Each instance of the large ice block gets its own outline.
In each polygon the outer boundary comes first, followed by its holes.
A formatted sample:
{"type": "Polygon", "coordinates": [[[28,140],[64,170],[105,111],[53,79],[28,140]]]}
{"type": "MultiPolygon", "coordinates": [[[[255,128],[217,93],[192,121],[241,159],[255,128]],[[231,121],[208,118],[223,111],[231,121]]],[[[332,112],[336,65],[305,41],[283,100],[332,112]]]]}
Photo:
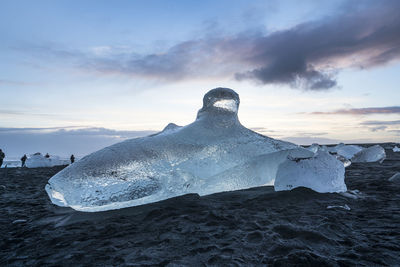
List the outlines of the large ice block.
{"type": "MultiPolygon", "coordinates": [[[[68,206],[80,211],[97,211],[120,208],[148,203],[187,193],[207,194],[216,192],[216,188],[224,191],[262,185],[270,180],[270,174],[260,175],[260,180],[255,176],[246,177],[247,173],[243,172],[233,183],[226,182],[219,176],[235,167],[243,166],[260,156],[284,150],[299,148],[291,143],[277,140],[261,135],[250,130],[241,125],[238,119],[239,95],[231,89],[221,88],[210,90],[203,98],[203,107],[199,110],[196,120],[192,123],[183,127],[171,124],[161,132],[147,137],[132,139],[104,148],[85,157],[63,170],[51,178],[46,186],[46,190],[53,203],[62,206],[68,206]]],[[[280,154],[278,162],[266,156],[263,164],[276,168],[285,157],[280,154]]]]}

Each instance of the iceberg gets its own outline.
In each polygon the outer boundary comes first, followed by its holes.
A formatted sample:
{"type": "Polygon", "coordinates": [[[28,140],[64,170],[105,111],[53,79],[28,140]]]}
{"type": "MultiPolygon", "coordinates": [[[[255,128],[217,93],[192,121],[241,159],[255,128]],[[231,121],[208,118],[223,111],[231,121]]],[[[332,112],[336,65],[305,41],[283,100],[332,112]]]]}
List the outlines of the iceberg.
{"type": "Polygon", "coordinates": [[[26,167],[31,168],[46,167],[50,167],[62,165],[67,164],[62,160],[61,160],[59,156],[57,156],[51,155],[51,156],[47,158],[40,153],[39,152],[28,156],[28,157],[26,161],[26,167]]]}
{"type": "Polygon", "coordinates": [[[400,152],[400,148],[396,146],[392,149],[393,151],[394,152],[400,152]]]}
{"type": "Polygon", "coordinates": [[[370,147],[369,147],[362,150],[354,155],[351,160],[353,162],[359,163],[372,162],[383,162],[386,157],[386,154],[384,148],[379,145],[375,145],[370,147]]]}
{"type": "Polygon", "coordinates": [[[346,192],[347,188],[344,179],[344,175],[345,171],[343,163],[338,160],[327,152],[319,151],[312,158],[294,159],[289,158],[279,165],[274,184],[275,191],[291,190],[297,187],[307,187],[315,191],[322,193],[342,192],[346,192]]]}
{"type": "Polygon", "coordinates": [[[233,90],[225,88],[217,88],[208,92],[203,99],[203,106],[198,112],[196,120],[192,123],[182,127],[171,123],[161,132],[150,136],[127,140],[105,148],[86,156],[61,171],[51,178],[45,188],[52,202],[60,206],[68,206],[76,210],[93,212],[139,205],[157,201],[189,193],[208,194],[220,191],[226,191],[273,183],[278,166],[290,156],[294,158],[300,156],[311,157],[313,153],[288,142],[277,140],[261,135],[242,126],[238,119],[239,97],[233,90]],[[228,176],[237,172],[241,174],[228,176]]]}

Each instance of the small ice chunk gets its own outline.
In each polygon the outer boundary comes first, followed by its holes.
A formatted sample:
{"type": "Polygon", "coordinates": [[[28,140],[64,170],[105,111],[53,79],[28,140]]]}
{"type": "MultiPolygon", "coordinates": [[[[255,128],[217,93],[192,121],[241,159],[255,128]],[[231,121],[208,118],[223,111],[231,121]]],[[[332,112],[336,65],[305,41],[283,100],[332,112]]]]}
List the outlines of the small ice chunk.
{"type": "Polygon", "coordinates": [[[389,181],[394,182],[400,182],[400,172],[398,172],[395,174],[390,178],[389,177],[389,181]]]}
{"type": "Polygon", "coordinates": [[[350,211],[351,210],[349,206],[346,204],[345,205],[341,206],[343,205],[335,205],[327,206],[327,209],[331,209],[338,208],[350,211]]]}
{"type": "Polygon", "coordinates": [[[393,152],[400,152],[400,148],[396,146],[393,148],[393,152]]]}
{"type": "Polygon", "coordinates": [[[278,169],[274,185],[275,191],[290,190],[302,186],[307,187],[313,190],[321,193],[332,192],[345,192],[347,189],[344,179],[344,168],[343,163],[338,160],[333,156],[326,152],[320,151],[312,158],[295,161],[289,158],[280,165],[278,169]]]}
{"type": "Polygon", "coordinates": [[[307,149],[313,152],[313,153],[317,153],[317,152],[320,148],[318,144],[317,143],[313,143],[312,145],[306,148],[307,149]]]}
{"type": "Polygon", "coordinates": [[[336,153],[341,156],[347,159],[351,159],[354,155],[362,150],[363,150],[363,148],[359,146],[355,145],[342,145],[336,149],[336,153]]]}
{"type": "Polygon", "coordinates": [[[346,197],[353,199],[358,199],[363,197],[362,193],[358,190],[357,189],[353,190],[349,190],[346,192],[339,193],[343,196],[346,197]]]}
{"type": "Polygon", "coordinates": [[[384,148],[379,145],[376,145],[366,148],[355,154],[351,160],[353,162],[363,163],[368,162],[378,162],[378,160],[381,164],[386,157],[386,154],[384,148]]]}
{"type": "Polygon", "coordinates": [[[18,219],[16,220],[15,220],[11,223],[14,224],[25,223],[28,221],[24,219],[18,219]]]}
{"type": "Polygon", "coordinates": [[[345,168],[346,168],[351,165],[351,161],[340,155],[336,154],[334,154],[334,155],[338,160],[342,162],[345,168]]]}
{"type": "Polygon", "coordinates": [[[345,144],[343,143],[339,143],[339,144],[333,147],[327,147],[328,152],[330,152],[332,154],[336,154],[339,149],[345,146],[345,144]]]}

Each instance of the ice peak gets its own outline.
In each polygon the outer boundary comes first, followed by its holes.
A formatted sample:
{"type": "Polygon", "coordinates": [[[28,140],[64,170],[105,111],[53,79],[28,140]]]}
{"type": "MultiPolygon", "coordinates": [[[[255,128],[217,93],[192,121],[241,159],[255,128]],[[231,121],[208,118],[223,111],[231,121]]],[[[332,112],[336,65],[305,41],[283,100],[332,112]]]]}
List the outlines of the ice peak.
{"type": "Polygon", "coordinates": [[[203,102],[203,107],[199,110],[198,114],[198,118],[205,113],[220,114],[228,115],[237,117],[237,115],[240,101],[239,96],[234,90],[227,88],[223,88],[219,87],[211,90],[204,95],[203,102]]]}

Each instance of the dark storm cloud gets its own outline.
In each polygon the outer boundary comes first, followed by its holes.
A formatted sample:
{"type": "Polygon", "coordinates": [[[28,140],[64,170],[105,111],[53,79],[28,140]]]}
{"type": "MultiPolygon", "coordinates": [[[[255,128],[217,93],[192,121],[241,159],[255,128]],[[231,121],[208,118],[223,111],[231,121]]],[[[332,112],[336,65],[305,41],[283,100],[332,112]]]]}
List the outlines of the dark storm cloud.
{"type": "Polygon", "coordinates": [[[195,75],[202,66],[213,72],[219,64],[225,65],[221,70],[229,72],[233,70],[226,68],[230,63],[238,67],[234,72],[237,80],[251,79],[263,84],[288,84],[294,87],[312,90],[325,90],[337,86],[335,78],[337,70],[343,67],[358,67],[367,68],[381,65],[400,58],[400,17],[398,13],[400,6],[400,1],[383,1],[381,2],[372,2],[372,6],[368,8],[362,8],[354,5],[345,7],[353,9],[331,18],[301,24],[289,29],[268,34],[256,33],[246,33],[233,37],[192,41],[178,44],[162,55],[149,55],[137,60],[130,61],[125,67],[125,72],[162,75],[174,77],[195,75]]]}
{"type": "Polygon", "coordinates": [[[277,83],[290,84],[295,87],[301,87],[311,90],[325,90],[336,86],[335,74],[342,67],[357,67],[366,68],[378,66],[400,58],[400,17],[398,11],[400,7],[400,1],[375,1],[369,8],[355,6],[354,4],[346,6],[347,10],[339,15],[321,20],[301,24],[290,29],[273,33],[256,39],[250,56],[246,61],[259,66],[252,70],[236,74],[236,79],[255,79],[262,83],[277,83]]]}
{"type": "Polygon", "coordinates": [[[205,37],[179,43],[167,50],[151,54],[143,55],[127,52],[118,54],[104,55],[63,50],[51,46],[48,48],[40,46],[35,47],[36,53],[49,54],[71,60],[83,68],[108,73],[115,73],[173,81],[184,79],[215,77],[234,77],[238,80],[253,80],[260,84],[283,84],[302,89],[315,91],[326,90],[337,86],[336,75],[344,68],[370,68],[383,65],[400,59],[400,1],[356,1],[347,3],[337,14],[319,20],[303,23],[288,29],[268,33],[250,30],[236,35],[205,37]]]}
{"type": "Polygon", "coordinates": [[[329,112],[313,112],[309,114],[318,115],[328,115],[332,114],[351,115],[358,115],[379,114],[395,114],[400,113],[400,106],[394,106],[390,107],[377,107],[359,108],[345,109],[341,109],[329,112]]]}

